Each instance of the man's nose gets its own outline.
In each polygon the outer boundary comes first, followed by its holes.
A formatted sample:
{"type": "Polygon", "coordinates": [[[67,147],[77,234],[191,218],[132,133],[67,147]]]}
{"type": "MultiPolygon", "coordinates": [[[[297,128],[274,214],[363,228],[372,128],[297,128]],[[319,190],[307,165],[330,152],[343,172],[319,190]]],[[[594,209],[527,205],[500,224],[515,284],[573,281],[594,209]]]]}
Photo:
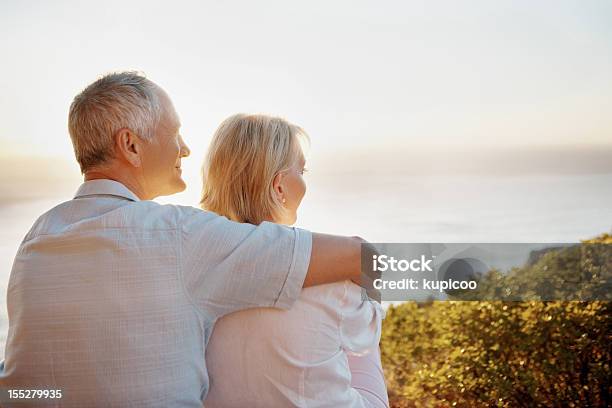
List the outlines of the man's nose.
{"type": "Polygon", "coordinates": [[[180,149],[181,147],[180,153],[181,157],[187,157],[189,156],[191,152],[189,148],[183,140],[181,136],[180,143],[180,149]]]}

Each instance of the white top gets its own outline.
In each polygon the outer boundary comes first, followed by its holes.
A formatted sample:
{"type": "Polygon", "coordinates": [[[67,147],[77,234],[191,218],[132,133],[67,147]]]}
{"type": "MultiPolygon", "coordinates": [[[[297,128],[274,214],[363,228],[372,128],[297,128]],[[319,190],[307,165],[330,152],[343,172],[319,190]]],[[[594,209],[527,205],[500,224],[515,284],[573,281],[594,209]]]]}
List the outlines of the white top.
{"type": "Polygon", "coordinates": [[[347,281],[303,289],[301,296],[289,311],[266,308],[252,309],[233,313],[222,318],[216,324],[206,352],[207,365],[211,376],[211,387],[205,403],[205,408],[234,407],[365,407],[369,405],[352,386],[346,352],[359,352],[378,346],[384,312],[379,303],[362,299],[362,288],[347,281]]]}
{"type": "MultiPolygon", "coordinates": [[[[40,217],[25,238],[16,256],[8,287],[9,330],[4,361],[0,366],[0,389],[56,389],[62,391],[62,400],[48,406],[77,407],[200,407],[208,389],[208,376],[204,358],[204,348],[216,320],[228,313],[250,307],[290,307],[299,294],[308,268],[311,249],[311,233],[266,222],[258,226],[232,222],[223,217],[194,208],[141,201],[122,184],[109,180],[96,180],[83,183],[73,200],[61,204],[40,217]]],[[[2,407],[13,406],[6,401],[0,401],[2,407]]]]}

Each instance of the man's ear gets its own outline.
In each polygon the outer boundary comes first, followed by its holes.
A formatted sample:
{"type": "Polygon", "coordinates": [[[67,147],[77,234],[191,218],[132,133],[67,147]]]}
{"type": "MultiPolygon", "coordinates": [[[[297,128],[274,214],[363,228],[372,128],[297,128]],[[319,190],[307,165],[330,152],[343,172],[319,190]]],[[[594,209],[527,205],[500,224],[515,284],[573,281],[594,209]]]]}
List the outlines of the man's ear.
{"type": "Polygon", "coordinates": [[[117,157],[128,162],[134,167],[140,167],[142,163],[141,157],[142,151],[142,141],[130,130],[126,128],[122,128],[115,135],[115,148],[117,151],[117,157]]]}
{"type": "Polygon", "coordinates": [[[274,177],[273,182],[273,189],[279,200],[282,200],[283,194],[284,193],[282,184],[283,178],[283,177],[282,173],[279,173],[274,177]]]}

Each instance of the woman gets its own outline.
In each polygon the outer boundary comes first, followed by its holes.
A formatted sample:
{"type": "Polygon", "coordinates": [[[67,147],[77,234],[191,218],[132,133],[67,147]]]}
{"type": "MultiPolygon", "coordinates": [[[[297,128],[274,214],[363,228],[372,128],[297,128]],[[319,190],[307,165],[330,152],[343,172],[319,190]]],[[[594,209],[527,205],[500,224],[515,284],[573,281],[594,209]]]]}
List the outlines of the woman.
{"type": "MultiPolygon", "coordinates": [[[[250,309],[225,316],[216,323],[211,339],[206,348],[206,359],[211,381],[210,388],[205,404],[206,408],[223,407],[387,407],[388,403],[378,348],[383,311],[379,304],[362,298],[362,288],[347,281],[304,289],[293,307],[288,311],[269,308],[250,309]]],[[[296,221],[297,211],[306,189],[303,177],[305,162],[301,144],[307,137],[302,129],[282,119],[268,116],[239,114],[225,120],[214,135],[203,169],[204,186],[201,203],[203,208],[237,221],[258,224],[265,221],[291,225],[296,221]]]]}

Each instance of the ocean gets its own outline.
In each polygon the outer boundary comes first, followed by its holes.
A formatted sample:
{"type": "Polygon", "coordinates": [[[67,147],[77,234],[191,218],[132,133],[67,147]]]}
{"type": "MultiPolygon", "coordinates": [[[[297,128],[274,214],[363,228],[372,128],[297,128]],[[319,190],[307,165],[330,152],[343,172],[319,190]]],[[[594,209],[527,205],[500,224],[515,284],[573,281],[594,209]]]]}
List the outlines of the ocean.
{"type": "MultiPolygon", "coordinates": [[[[447,175],[419,176],[407,174],[390,173],[386,176],[378,172],[373,174],[325,173],[307,175],[308,190],[298,214],[298,226],[314,231],[350,235],[358,235],[372,242],[574,242],[612,231],[612,174],[580,175],[520,175],[516,176],[482,175],[447,175]]],[[[55,205],[72,197],[64,188],[61,194],[46,193],[33,197],[4,197],[0,204],[0,216],[3,226],[0,232],[0,355],[4,355],[4,348],[8,327],[6,300],[6,290],[14,256],[21,241],[37,217],[55,205]]],[[[197,205],[197,190],[189,191],[178,196],[177,202],[186,205],[197,205]]],[[[159,201],[172,203],[174,198],[170,197],[159,201]]],[[[73,192],[79,187],[75,183],[73,192]]]]}

